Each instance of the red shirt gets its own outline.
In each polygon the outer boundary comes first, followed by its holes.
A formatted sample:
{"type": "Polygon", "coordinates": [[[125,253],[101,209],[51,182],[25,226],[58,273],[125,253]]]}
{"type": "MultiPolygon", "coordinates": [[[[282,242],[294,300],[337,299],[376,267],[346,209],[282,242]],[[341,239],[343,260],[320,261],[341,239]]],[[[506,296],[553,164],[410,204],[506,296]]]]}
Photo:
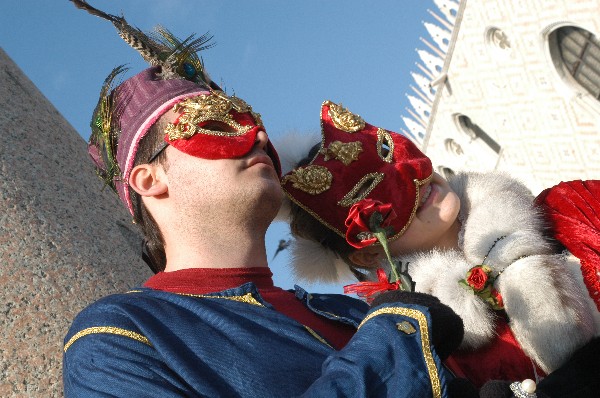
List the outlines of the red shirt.
{"type": "Polygon", "coordinates": [[[329,343],[338,350],[344,347],[356,331],[354,327],[319,316],[307,308],[301,301],[296,298],[294,293],[282,289],[273,285],[272,274],[268,267],[257,267],[253,268],[198,268],[186,269],[170,272],[161,272],[148,279],[144,286],[157,290],[175,293],[200,294],[207,294],[237,287],[248,282],[254,282],[262,298],[274,307],[277,311],[318,332],[329,343]]]}

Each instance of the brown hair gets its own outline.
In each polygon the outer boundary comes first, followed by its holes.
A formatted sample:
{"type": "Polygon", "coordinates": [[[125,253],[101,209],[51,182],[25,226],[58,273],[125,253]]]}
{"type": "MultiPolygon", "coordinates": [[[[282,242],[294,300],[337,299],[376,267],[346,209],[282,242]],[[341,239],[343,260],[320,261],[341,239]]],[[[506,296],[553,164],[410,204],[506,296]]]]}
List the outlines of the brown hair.
{"type": "MultiPolygon", "coordinates": [[[[134,221],[140,228],[144,237],[143,248],[143,257],[154,273],[163,272],[166,266],[166,256],[164,246],[164,240],[159,227],[149,211],[144,204],[140,195],[129,187],[130,195],[133,207],[134,221]]],[[[149,163],[148,161],[164,143],[164,132],[167,122],[161,118],[151,126],[148,132],[142,139],[139,144],[134,163],[134,167],[141,164],[149,163]]],[[[168,164],[164,149],[151,163],[155,162],[161,165],[167,170],[168,164]]]]}

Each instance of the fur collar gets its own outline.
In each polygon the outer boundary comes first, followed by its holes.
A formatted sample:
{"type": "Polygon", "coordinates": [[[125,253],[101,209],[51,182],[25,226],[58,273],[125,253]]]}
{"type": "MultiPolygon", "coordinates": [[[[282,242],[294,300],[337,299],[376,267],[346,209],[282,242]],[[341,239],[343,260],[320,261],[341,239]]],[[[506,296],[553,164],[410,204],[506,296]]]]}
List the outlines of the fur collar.
{"type": "Polygon", "coordinates": [[[449,180],[450,185],[460,198],[461,206],[459,217],[462,223],[460,242],[465,259],[472,264],[480,264],[487,255],[487,261],[495,270],[500,271],[520,257],[536,254],[551,254],[553,246],[546,237],[547,229],[543,216],[533,205],[533,197],[530,191],[520,182],[502,173],[461,173],[449,180]]]}
{"type": "Polygon", "coordinates": [[[576,273],[567,271],[565,256],[554,253],[552,241],[546,237],[547,228],[540,213],[533,205],[533,196],[523,184],[501,173],[463,173],[448,181],[461,200],[460,219],[463,225],[459,242],[463,250],[421,252],[399,257],[400,261],[409,261],[409,270],[416,284],[417,291],[433,294],[459,314],[464,321],[465,335],[461,349],[474,350],[494,340],[496,313],[483,300],[458,284],[471,267],[481,264],[487,255],[486,265],[503,274],[496,280],[496,287],[502,294],[511,329],[527,355],[531,358],[546,372],[556,369],[576,349],[583,345],[594,333],[593,320],[582,292],[576,280],[576,273]]]}

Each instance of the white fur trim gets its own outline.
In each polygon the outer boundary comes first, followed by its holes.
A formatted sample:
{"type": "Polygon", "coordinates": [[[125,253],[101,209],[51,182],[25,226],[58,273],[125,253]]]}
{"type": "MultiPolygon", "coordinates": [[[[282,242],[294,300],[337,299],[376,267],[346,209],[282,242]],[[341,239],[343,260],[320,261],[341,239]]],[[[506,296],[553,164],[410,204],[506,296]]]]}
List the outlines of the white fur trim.
{"type": "Polygon", "coordinates": [[[544,371],[549,372],[559,367],[575,350],[600,333],[600,316],[584,287],[577,259],[572,266],[565,256],[552,253],[552,247],[545,235],[546,226],[541,215],[532,205],[533,197],[524,185],[502,173],[463,173],[449,181],[453,189],[460,196],[464,235],[462,252],[438,251],[402,256],[402,261],[411,260],[410,271],[416,283],[416,289],[436,296],[461,316],[465,326],[465,336],[461,348],[478,348],[494,337],[494,312],[479,298],[460,286],[457,281],[464,278],[468,269],[484,262],[485,256],[490,252],[485,263],[497,271],[503,271],[495,285],[502,295],[512,331],[523,349],[544,371]],[[493,244],[501,235],[506,237],[493,244]]]}
{"type": "Polygon", "coordinates": [[[532,208],[533,198],[530,192],[523,184],[503,173],[462,173],[449,180],[450,184],[461,200],[461,217],[464,221],[463,229],[464,233],[463,248],[465,258],[474,265],[481,263],[489,251],[488,260],[498,272],[503,269],[516,259],[524,255],[541,254],[549,254],[551,250],[548,240],[544,235],[545,229],[543,218],[532,208]],[[506,236],[501,240],[493,244],[500,236],[506,236]]]}
{"type": "Polygon", "coordinates": [[[465,334],[460,347],[464,349],[476,349],[490,342],[495,336],[494,324],[496,316],[488,305],[471,291],[460,286],[457,281],[464,278],[467,272],[471,268],[459,251],[444,251],[435,250],[425,253],[417,253],[399,258],[403,262],[409,261],[409,272],[416,284],[416,291],[433,295],[439,298],[441,302],[451,307],[463,320],[465,334]]]}
{"type": "Polygon", "coordinates": [[[545,372],[549,373],[556,369],[568,359],[575,350],[581,347],[593,337],[595,329],[594,321],[587,307],[585,291],[581,291],[578,285],[565,268],[564,255],[539,255],[528,257],[515,261],[502,273],[498,280],[498,289],[502,295],[506,311],[509,316],[509,326],[523,349],[545,372]]]}

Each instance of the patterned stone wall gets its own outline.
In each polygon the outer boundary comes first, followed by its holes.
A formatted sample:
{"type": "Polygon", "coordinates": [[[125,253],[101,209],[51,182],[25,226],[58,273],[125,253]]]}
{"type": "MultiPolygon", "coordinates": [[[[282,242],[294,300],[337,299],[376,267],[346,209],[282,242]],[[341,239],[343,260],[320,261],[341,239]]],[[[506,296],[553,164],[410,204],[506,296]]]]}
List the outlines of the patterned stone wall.
{"type": "Polygon", "coordinates": [[[49,397],[62,396],[62,349],[64,336],[73,318],[85,305],[102,296],[138,285],[151,274],[137,253],[141,244],[125,209],[108,189],[104,191],[87,158],[85,142],[0,48],[0,280],[2,288],[0,304],[0,326],[2,333],[0,344],[0,397],[29,396],[49,397]]]}
{"type": "Polygon", "coordinates": [[[561,76],[552,59],[548,37],[553,30],[563,25],[572,25],[588,30],[600,38],[600,0],[536,0],[506,1],[500,0],[478,1],[463,0],[455,22],[454,48],[446,55],[443,73],[447,74],[446,83],[438,87],[438,100],[432,110],[423,147],[436,166],[458,170],[504,170],[518,177],[530,187],[535,193],[562,180],[582,178],[600,178],[600,103],[568,77],[561,76]],[[459,115],[466,116],[501,147],[498,153],[484,140],[466,135],[458,120],[459,115]]]}

